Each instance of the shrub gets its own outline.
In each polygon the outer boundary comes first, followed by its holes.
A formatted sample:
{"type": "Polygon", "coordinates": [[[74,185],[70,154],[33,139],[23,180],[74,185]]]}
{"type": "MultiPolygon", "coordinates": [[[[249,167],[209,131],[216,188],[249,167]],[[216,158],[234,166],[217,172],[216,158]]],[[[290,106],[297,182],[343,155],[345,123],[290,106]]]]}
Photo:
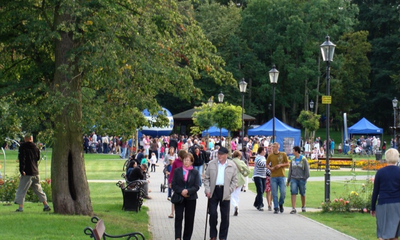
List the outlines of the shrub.
{"type": "Polygon", "coordinates": [[[353,178],[345,182],[344,188],[344,192],[339,195],[340,196],[336,198],[331,202],[321,203],[322,208],[322,212],[331,212],[329,211],[338,212],[344,212],[353,211],[364,212],[369,212],[371,204],[371,199],[373,187],[373,179],[367,179],[366,183],[362,183],[360,187],[354,187],[360,184],[353,178]]]}
{"type": "MultiPolygon", "coordinates": [[[[8,203],[10,203],[14,202],[16,192],[19,184],[19,180],[20,180],[19,176],[17,174],[10,178],[5,177],[3,181],[4,181],[4,184],[0,186],[0,201],[8,203]]],[[[41,181],[41,185],[43,190],[47,196],[47,200],[48,202],[52,202],[51,186],[51,180],[49,179],[45,179],[47,180],[41,181]]],[[[30,202],[39,202],[39,200],[37,196],[32,189],[30,187],[25,197],[25,201],[30,202]]]]}

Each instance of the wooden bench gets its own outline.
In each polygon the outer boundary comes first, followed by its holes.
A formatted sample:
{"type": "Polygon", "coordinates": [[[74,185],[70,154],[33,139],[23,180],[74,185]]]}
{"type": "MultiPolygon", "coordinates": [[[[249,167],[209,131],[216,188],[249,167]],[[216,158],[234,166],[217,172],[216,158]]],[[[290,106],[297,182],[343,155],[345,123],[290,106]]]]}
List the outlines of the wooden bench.
{"type": "MultiPolygon", "coordinates": [[[[355,164],[352,158],[350,157],[330,157],[329,160],[329,165],[332,166],[338,166],[340,167],[347,166],[345,167],[350,166],[352,171],[356,170],[355,169],[355,164]],[[332,161],[339,161],[346,162],[346,164],[340,163],[332,163],[332,161]],[[347,163],[350,162],[350,164],[347,163]]],[[[321,161],[326,161],[326,157],[322,158],[323,157],[318,157],[318,166],[317,170],[321,170],[321,166],[326,164],[322,164],[321,161]]]]}
{"type": "Polygon", "coordinates": [[[85,234],[90,236],[90,238],[94,238],[96,240],[100,240],[110,238],[124,238],[128,237],[128,239],[145,240],[145,238],[143,234],[139,232],[135,232],[119,235],[110,235],[105,232],[105,226],[103,220],[98,218],[99,217],[93,216],[95,217],[92,217],[91,221],[96,224],[94,228],[88,227],[85,228],[84,231],[85,234]]]}

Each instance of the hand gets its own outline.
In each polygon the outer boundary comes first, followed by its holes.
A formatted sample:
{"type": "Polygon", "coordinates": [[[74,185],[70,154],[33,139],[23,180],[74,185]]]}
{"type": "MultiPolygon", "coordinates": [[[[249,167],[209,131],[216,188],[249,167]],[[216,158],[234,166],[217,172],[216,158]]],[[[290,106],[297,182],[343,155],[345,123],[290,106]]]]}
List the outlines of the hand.
{"type": "Polygon", "coordinates": [[[22,174],[24,176],[27,174],[23,171],[22,174]]]}
{"type": "Polygon", "coordinates": [[[185,188],[181,193],[182,196],[185,197],[189,197],[188,192],[187,188],[186,190],[185,188]]]}
{"type": "Polygon", "coordinates": [[[211,195],[209,191],[207,194],[206,192],[206,197],[209,198],[211,198],[211,195]]]}
{"type": "Polygon", "coordinates": [[[289,182],[287,182],[286,184],[287,188],[289,186],[289,182]]]}
{"type": "Polygon", "coordinates": [[[168,185],[169,188],[172,188],[172,184],[170,182],[168,185]]]}
{"type": "Polygon", "coordinates": [[[279,164],[274,167],[277,169],[278,169],[282,166],[279,164]]]}
{"type": "Polygon", "coordinates": [[[377,216],[376,215],[375,211],[370,211],[370,215],[373,217],[377,216]]]}

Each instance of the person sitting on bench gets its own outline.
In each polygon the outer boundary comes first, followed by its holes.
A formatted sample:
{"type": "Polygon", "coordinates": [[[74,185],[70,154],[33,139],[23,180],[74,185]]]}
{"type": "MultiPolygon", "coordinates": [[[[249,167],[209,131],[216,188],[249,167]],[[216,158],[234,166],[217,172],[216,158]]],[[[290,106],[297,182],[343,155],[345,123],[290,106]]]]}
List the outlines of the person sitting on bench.
{"type": "Polygon", "coordinates": [[[139,166],[134,168],[130,173],[128,177],[128,181],[130,182],[135,181],[139,181],[143,183],[144,194],[145,194],[144,198],[147,199],[151,199],[151,198],[148,194],[148,180],[146,180],[146,172],[148,167],[147,164],[142,164],[139,166]]]}

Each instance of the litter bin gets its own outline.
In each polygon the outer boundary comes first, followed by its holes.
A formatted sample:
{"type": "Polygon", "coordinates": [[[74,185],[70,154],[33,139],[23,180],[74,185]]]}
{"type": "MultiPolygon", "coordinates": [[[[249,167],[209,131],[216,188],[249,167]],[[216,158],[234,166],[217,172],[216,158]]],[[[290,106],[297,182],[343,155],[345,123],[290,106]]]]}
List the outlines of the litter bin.
{"type": "Polygon", "coordinates": [[[382,160],[382,153],[379,151],[377,151],[375,155],[376,157],[377,162],[378,160],[382,160]]]}

